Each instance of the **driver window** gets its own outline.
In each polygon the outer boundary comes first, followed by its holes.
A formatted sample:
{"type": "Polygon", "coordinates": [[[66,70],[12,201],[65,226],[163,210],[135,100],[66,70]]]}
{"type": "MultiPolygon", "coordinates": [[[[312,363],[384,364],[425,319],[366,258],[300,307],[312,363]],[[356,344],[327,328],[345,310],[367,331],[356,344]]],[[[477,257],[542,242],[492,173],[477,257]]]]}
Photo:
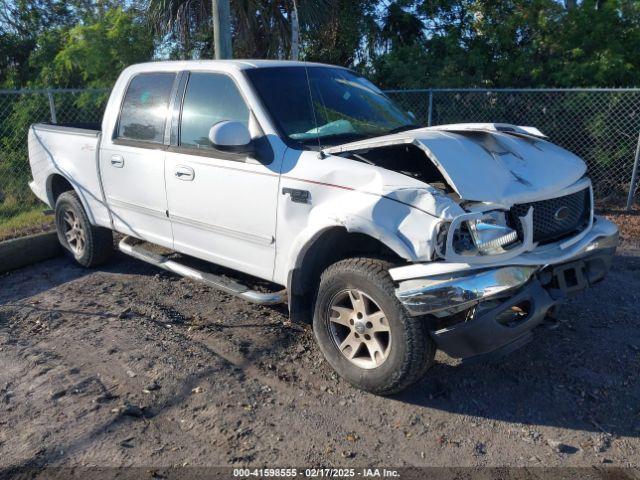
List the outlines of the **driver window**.
{"type": "Polygon", "coordinates": [[[236,121],[241,122],[248,126],[249,118],[249,111],[241,95],[232,79],[223,74],[201,73],[195,72],[190,74],[184,99],[181,118],[180,135],[180,145],[195,148],[213,148],[208,138],[209,131],[212,126],[221,121],[236,121]]]}

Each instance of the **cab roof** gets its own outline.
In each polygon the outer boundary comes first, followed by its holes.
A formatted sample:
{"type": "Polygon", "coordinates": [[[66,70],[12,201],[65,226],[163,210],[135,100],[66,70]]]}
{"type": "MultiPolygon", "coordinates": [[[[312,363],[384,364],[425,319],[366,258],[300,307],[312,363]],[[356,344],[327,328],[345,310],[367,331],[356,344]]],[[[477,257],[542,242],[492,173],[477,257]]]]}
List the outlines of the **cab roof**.
{"type": "Polygon", "coordinates": [[[344,68],[339,66],[310,62],[306,62],[286,60],[265,60],[243,59],[236,59],[232,60],[198,60],[158,61],[136,64],[129,67],[125,70],[134,71],[157,71],[162,70],[167,71],[197,69],[205,69],[210,68],[216,70],[246,70],[260,68],[287,67],[320,66],[338,68],[344,68]]]}

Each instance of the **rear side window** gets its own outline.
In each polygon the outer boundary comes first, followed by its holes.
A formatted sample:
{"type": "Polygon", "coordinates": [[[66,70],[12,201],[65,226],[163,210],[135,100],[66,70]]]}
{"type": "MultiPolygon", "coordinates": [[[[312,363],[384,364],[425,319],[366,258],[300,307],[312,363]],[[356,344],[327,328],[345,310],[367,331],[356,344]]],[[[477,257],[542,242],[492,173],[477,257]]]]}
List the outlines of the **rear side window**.
{"type": "Polygon", "coordinates": [[[184,99],[180,133],[180,145],[198,148],[212,148],[208,138],[209,130],[217,123],[223,121],[237,121],[248,125],[249,117],[249,111],[244,100],[232,79],[223,74],[203,73],[195,72],[190,74],[184,99]]]}
{"type": "Polygon", "coordinates": [[[171,92],[176,73],[149,73],[138,75],[131,80],[124,98],[116,136],[117,138],[155,143],[163,143],[165,124],[167,118],[171,92]]]}

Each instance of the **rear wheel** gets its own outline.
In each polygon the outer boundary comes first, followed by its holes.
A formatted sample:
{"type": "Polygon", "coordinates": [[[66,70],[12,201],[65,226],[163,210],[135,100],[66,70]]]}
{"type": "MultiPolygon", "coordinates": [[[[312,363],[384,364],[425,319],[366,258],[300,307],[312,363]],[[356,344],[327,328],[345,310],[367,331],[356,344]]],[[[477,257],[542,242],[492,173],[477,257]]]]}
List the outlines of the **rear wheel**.
{"type": "Polygon", "coordinates": [[[55,216],[56,226],[59,242],[68,253],[81,265],[85,267],[94,267],[103,264],[111,257],[113,250],[113,238],[111,230],[91,225],[87,215],[75,191],[68,191],[61,194],[58,198],[55,205],[55,216]]]}
{"type": "Polygon", "coordinates": [[[389,395],[399,392],[423,376],[427,369],[432,365],[435,353],[435,346],[427,330],[423,319],[410,317],[395,296],[393,283],[388,273],[391,264],[382,260],[367,258],[353,258],[338,262],[330,267],[322,274],[317,296],[314,320],[314,332],[319,345],[326,359],[339,374],[358,388],[382,395],[389,395]]]}

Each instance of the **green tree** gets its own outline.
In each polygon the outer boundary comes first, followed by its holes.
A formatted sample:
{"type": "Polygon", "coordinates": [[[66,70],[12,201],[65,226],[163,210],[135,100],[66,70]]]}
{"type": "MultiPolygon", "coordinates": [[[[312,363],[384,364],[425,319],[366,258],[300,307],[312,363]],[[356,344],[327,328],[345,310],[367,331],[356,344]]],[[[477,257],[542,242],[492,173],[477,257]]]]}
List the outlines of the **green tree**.
{"type": "Polygon", "coordinates": [[[547,83],[562,86],[603,86],[607,87],[636,86],[640,84],[640,13],[640,2],[629,0],[610,0],[606,1],[584,0],[581,4],[567,12],[562,19],[561,28],[554,32],[553,37],[549,36],[548,41],[554,46],[545,65],[548,75],[547,83]]]}
{"type": "Polygon", "coordinates": [[[153,57],[154,47],[153,38],[149,33],[146,25],[138,13],[132,10],[126,11],[119,7],[107,11],[92,23],[78,25],[64,32],[62,44],[51,65],[43,68],[41,79],[43,83],[64,86],[110,87],[115,81],[122,70],[129,65],[149,60],[153,57]]]}
{"type": "Polygon", "coordinates": [[[640,2],[632,0],[584,0],[580,2],[561,2],[549,0],[427,0],[414,2],[406,1],[390,3],[382,17],[382,47],[371,60],[371,71],[378,81],[388,87],[424,86],[507,87],[565,86],[636,86],[640,77],[640,51],[636,47],[640,39],[640,2]],[[415,28],[419,20],[424,27],[423,35],[417,34],[415,28]]]}
{"type": "Polygon", "coordinates": [[[63,25],[68,25],[79,20],[73,11],[73,3],[56,0],[0,0],[0,85],[10,88],[23,86],[38,73],[29,64],[30,55],[38,48],[38,40],[45,32],[56,29],[63,25]]]}
{"type": "MultiPolygon", "coordinates": [[[[4,84],[10,87],[110,87],[123,68],[133,63],[149,60],[153,54],[153,40],[141,15],[137,12],[103,4],[98,9],[91,5],[82,14],[82,18],[70,19],[66,13],[58,15],[54,21],[31,4],[23,2],[20,18],[16,17],[12,25],[3,23],[3,33],[0,37],[0,49],[4,84]],[[20,32],[28,24],[34,28],[33,32],[20,32]],[[22,45],[24,52],[14,50],[22,45]]],[[[0,221],[36,206],[36,200],[26,187],[29,176],[26,147],[28,127],[33,123],[51,121],[47,96],[43,94],[5,95],[0,105],[3,115],[0,119],[0,221]]],[[[77,95],[54,95],[59,122],[98,122],[108,94],[88,91],[77,95]]],[[[74,7],[74,15],[79,14],[81,7],[74,7]]]]}

